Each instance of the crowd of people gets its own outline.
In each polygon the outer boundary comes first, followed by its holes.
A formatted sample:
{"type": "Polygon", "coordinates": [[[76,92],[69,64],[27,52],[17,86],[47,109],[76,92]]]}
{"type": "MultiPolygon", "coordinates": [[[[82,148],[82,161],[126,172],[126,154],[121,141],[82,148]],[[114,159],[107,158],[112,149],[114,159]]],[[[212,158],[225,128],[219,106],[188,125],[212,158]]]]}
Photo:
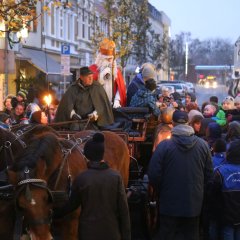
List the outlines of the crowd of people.
{"type": "MultiPolygon", "coordinates": [[[[114,123],[113,108],[126,107],[147,107],[150,112],[168,133],[165,137],[160,137],[155,141],[153,154],[147,170],[150,183],[157,193],[159,201],[159,230],[155,238],[169,240],[173,239],[198,240],[200,236],[199,226],[202,226],[204,239],[215,240],[221,239],[226,240],[240,240],[240,122],[240,96],[233,97],[227,96],[220,102],[217,96],[212,96],[199,107],[195,93],[186,93],[184,99],[176,92],[170,94],[168,88],[162,88],[161,94],[156,91],[156,73],[155,66],[150,63],[143,64],[140,70],[126,88],[121,72],[117,66],[114,54],[115,44],[111,41],[104,39],[99,48],[99,54],[94,65],[80,68],[80,77],[71,84],[60,101],[43,106],[36,99],[29,101],[27,91],[19,90],[16,96],[8,95],[4,101],[4,109],[0,114],[0,127],[8,128],[17,124],[26,124],[31,123],[46,124],[54,122],[75,121],[70,127],[71,130],[81,130],[84,126],[77,121],[89,119],[94,129],[100,129],[114,123]],[[201,220],[205,224],[200,224],[201,220]]],[[[118,175],[116,176],[105,166],[110,179],[115,179],[116,184],[119,188],[116,193],[121,195],[124,211],[126,211],[125,199],[122,195],[122,185],[118,175]]],[[[81,203],[75,198],[80,194],[86,194],[78,189],[79,180],[76,181],[71,201],[75,203],[65,211],[76,207],[81,203]]],[[[129,239],[129,226],[124,226],[128,233],[121,232],[122,238],[115,231],[116,239],[129,239]]],[[[102,161],[103,149],[99,157],[92,160],[97,162],[102,161]]],[[[103,201],[111,201],[111,194],[104,197],[103,201]]],[[[78,179],[88,178],[87,172],[78,179]]],[[[93,169],[97,169],[99,163],[94,163],[93,169]]],[[[120,212],[111,214],[118,216],[120,212]]],[[[125,218],[128,222],[128,217],[126,213],[125,218]]],[[[145,117],[143,114],[136,117],[145,117]]],[[[59,216],[64,215],[62,210],[59,216]]],[[[104,231],[99,232],[104,236],[104,231]]],[[[94,152],[94,148],[90,150],[94,152]]]]}

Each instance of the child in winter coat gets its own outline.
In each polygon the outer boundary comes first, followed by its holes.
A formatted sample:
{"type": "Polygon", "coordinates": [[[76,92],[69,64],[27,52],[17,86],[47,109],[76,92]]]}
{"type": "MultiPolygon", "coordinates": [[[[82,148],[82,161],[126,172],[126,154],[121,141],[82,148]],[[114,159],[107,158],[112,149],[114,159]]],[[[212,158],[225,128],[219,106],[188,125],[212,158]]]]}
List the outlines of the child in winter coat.
{"type": "Polygon", "coordinates": [[[211,189],[212,197],[212,203],[216,204],[212,206],[218,211],[215,212],[219,215],[217,217],[221,222],[221,238],[209,238],[211,239],[236,240],[240,240],[240,150],[239,152],[240,144],[240,140],[236,140],[231,143],[229,149],[227,150],[226,157],[227,161],[216,169],[214,173],[213,181],[211,189]]]}

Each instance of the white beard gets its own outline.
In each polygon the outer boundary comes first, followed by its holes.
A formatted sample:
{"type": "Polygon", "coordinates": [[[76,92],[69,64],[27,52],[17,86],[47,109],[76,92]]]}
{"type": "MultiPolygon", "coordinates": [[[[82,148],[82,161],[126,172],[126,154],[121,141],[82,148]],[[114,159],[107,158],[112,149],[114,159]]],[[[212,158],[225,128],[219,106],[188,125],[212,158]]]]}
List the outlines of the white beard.
{"type": "Polygon", "coordinates": [[[110,102],[112,102],[113,87],[112,80],[112,73],[114,77],[114,79],[116,79],[117,73],[117,67],[116,60],[114,60],[114,68],[112,72],[112,64],[105,58],[107,57],[99,53],[96,59],[96,60],[95,64],[97,65],[99,73],[98,80],[101,85],[103,85],[104,88],[106,92],[110,102]]]}

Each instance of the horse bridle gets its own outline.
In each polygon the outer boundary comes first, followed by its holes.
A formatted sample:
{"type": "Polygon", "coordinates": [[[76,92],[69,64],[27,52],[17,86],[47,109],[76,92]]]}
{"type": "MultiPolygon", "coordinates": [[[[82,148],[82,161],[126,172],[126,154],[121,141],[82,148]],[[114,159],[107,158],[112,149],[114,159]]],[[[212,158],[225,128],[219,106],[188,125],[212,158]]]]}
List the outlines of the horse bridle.
{"type": "MultiPolygon", "coordinates": [[[[12,133],[15,138],[13,141],[11,141],[4,139],[3,142],[4,142],[2,146],[0,146],[0,152],[3,151],[8,151],[11,159],[10,159],[13,163],[14,161],[14,159],[12,149],[12,145],[16,140],[21,145],[23,149],[26,148],[26,145],[24,141],[22,141],[20,137],[23,135],[19,132],[15,133],[17,134],[12,133]]],[[[10,165],[8,160],[6,158],[6,168],[10,165]]]]}
{"type": "MultiPolygon", "coordinates": [[[[21,210],[18,204],[17,200],[20,194],[24,192],[22,191],[25,191],[24,195],[26,199],[30,202],[31,205],[35,205],[36,203],[33,197],[32,196],[30,186],[41,188],[47,191],[50,203],[51,202],[53,202],[53,196],[51,190],[48,188],[47,183],[44,179],[30,178],[29,176],[30,170],[26,166],[24,170],[24,177],[26,178],[18,182],[16,188],[15,201],[16,211],[21,211],[21,210]]],[[[31,220],[32,221],[28,223],[28,226],[33,226],[45,224],[51,224],[52,218],[52,214],[51,214],[46,218],[31,220]]]]}

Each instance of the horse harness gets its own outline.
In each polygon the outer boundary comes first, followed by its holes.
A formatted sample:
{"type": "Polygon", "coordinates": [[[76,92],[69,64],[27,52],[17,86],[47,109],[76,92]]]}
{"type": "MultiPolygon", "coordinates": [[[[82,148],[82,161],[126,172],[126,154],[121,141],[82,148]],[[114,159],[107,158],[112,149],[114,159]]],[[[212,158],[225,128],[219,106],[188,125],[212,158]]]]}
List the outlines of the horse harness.
{"type": "MultiPolygon", "coordinates": [[[[34,178],[30,178],[30,169],[27,167],[25,167],[24,171],[20,173],[23,177],[24,179],[18,182],[16,188],[15,200],[16,218],[14,230],[14,240],[19,240],[22,232],[23,219],[23,215],[21,209],[18,204],[17,200],[21,193],[24,192],[24,195],[28,202],[29,201],[31,205],[35,205],[36,203],[35,199],[32,196],[30,186],[35,186],[33,187],[41,188],[47,191],[50,203],[51,202],[53,202],[53,196],[51,190],[48,188],[46,180],[34,178]]],[[[28,222],[28,226],[34,226],[46,224],[51,224],[52,220],[52,211],[50,211],[49,216],[45,218],[35,219],[34,221],[32,218],[30,222],[28,222]]]]}

